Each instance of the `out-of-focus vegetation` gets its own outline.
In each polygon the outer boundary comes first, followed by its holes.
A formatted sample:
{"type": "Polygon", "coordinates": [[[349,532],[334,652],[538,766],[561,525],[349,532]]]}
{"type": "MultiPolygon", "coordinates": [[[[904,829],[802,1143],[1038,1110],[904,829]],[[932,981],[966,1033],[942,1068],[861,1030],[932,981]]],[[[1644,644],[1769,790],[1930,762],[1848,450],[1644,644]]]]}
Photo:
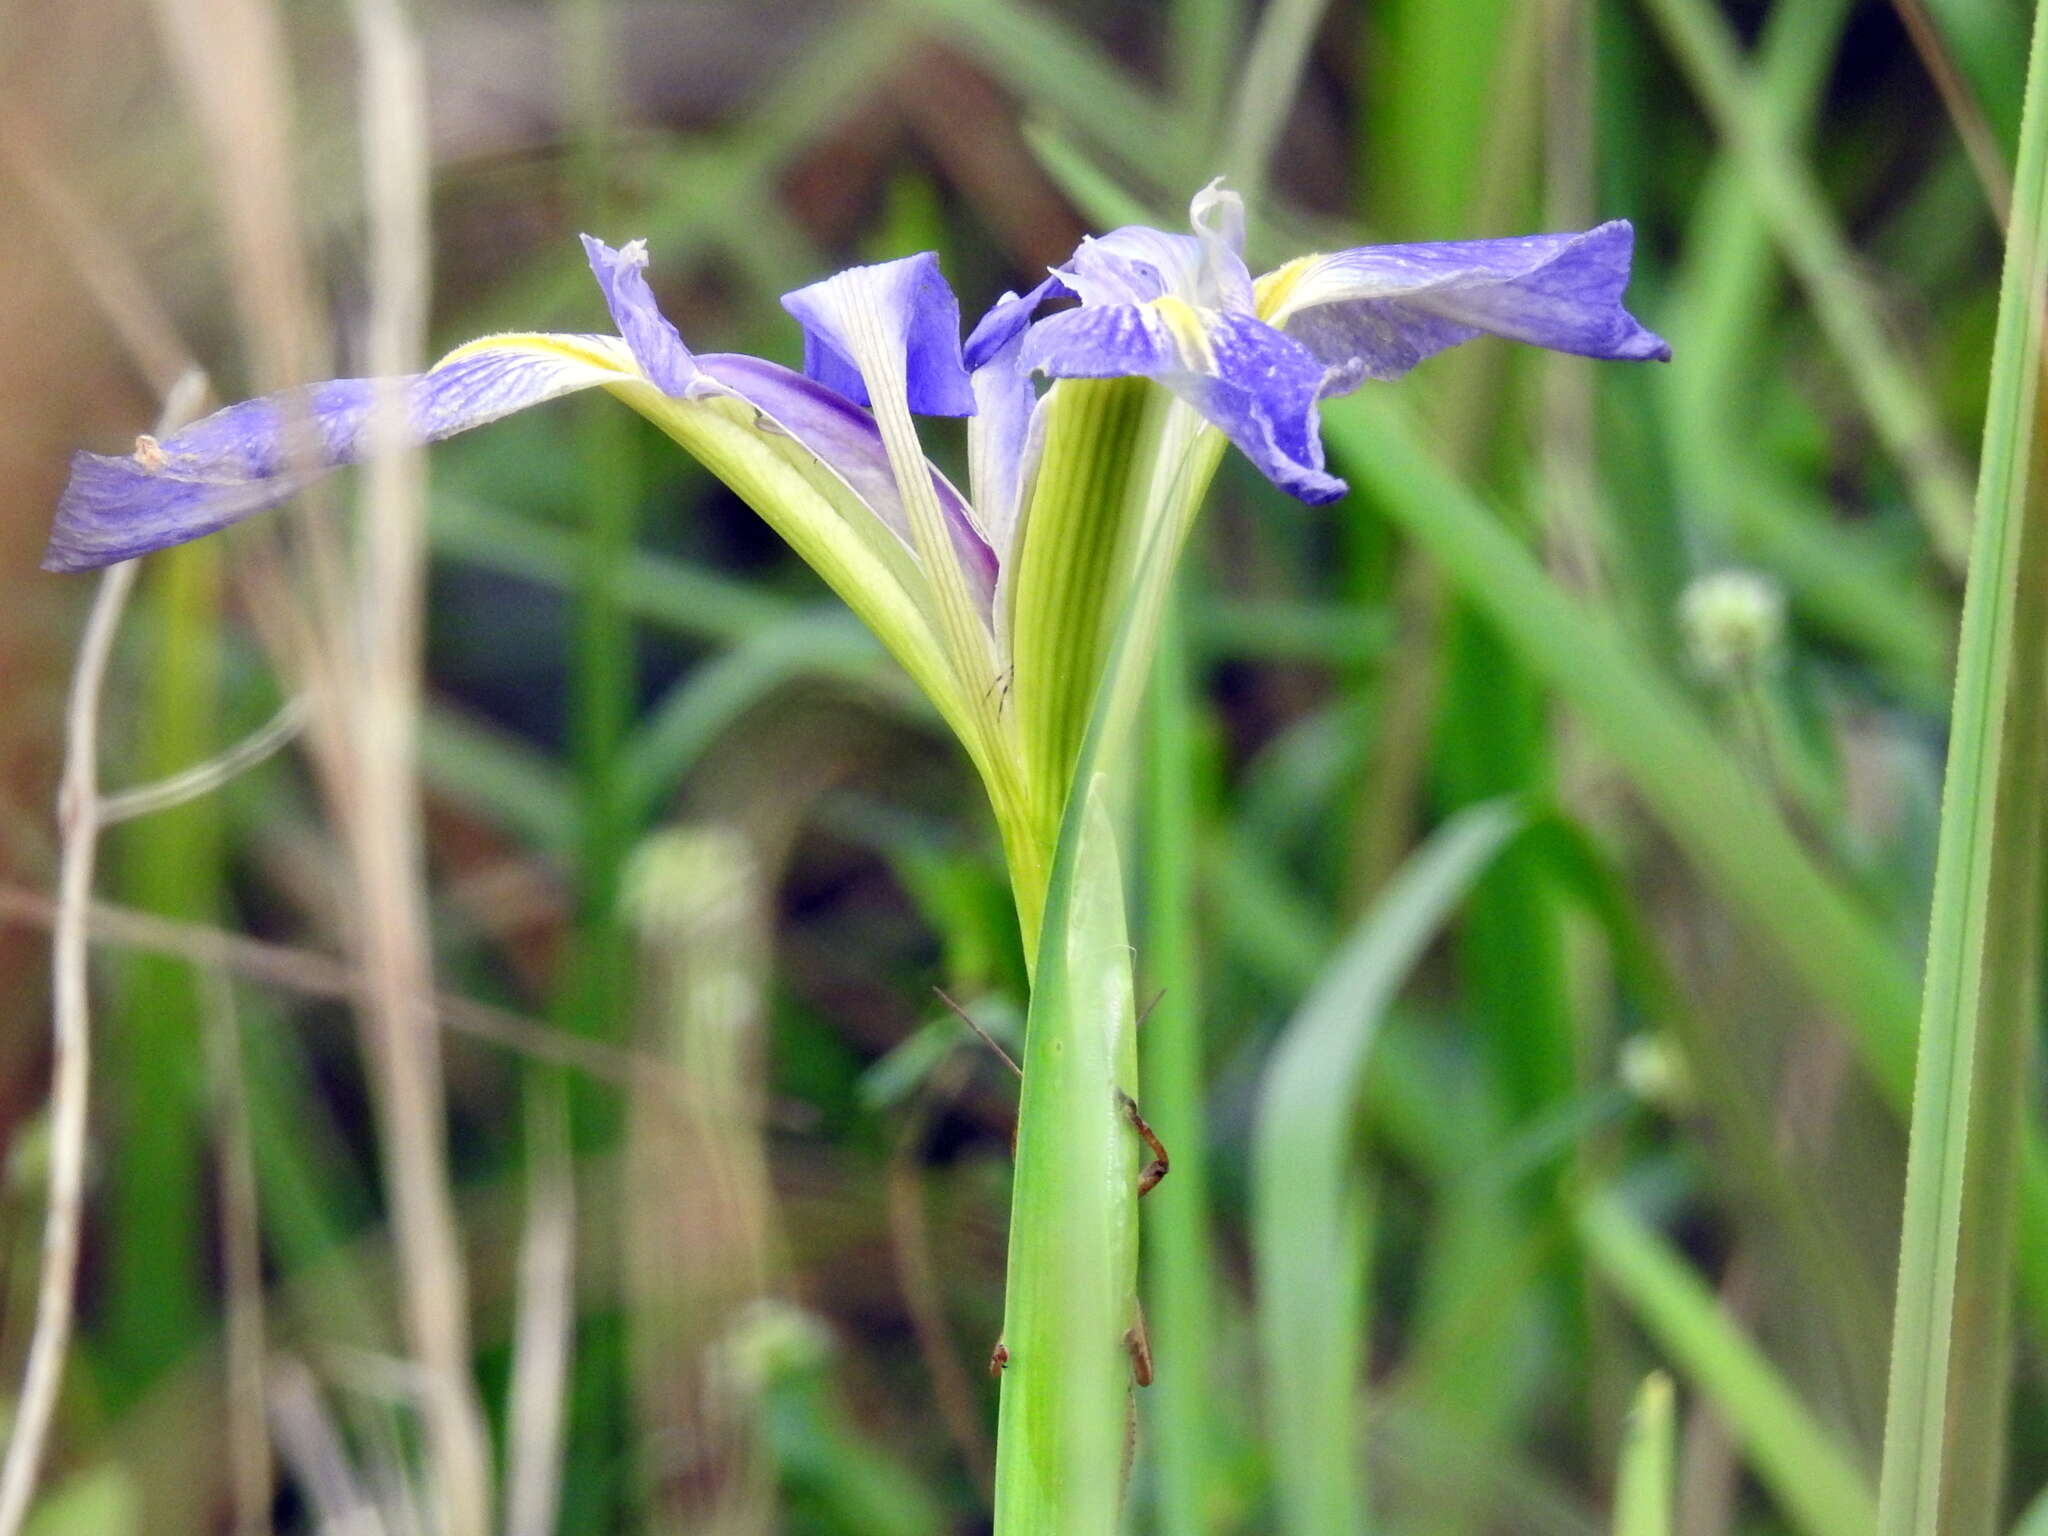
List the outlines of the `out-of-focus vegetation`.
{"type": "MultiPolygon", "coordinates": [[[[0,537],[10,563],[0,948],[7,1280],[0,1377],[12,1389],[32,1326],[46,1175],[47,986],[61,705],[89,582],[30,575],[70,447],[124,444],[192,361],[222,397],[364,366],[378,293],[380,124],[360,61],[392,20],[421,50],[436,342],[503,327],[603,328],[574,230],[648,239],[664,303],[694,347],[797,358],[778,295],[853,260],[937,248],[970,312],[1127,216],[1174,226],[1190,192],[1222,171],[1252,194],[1254,270],[1308,248],[1636,222],[1635,310],[1674,345],[1669,369],[1608,369],[1478,341],[1327,412],[1345,502],[1307,510],[1229,458],[1197,536],[1150,707],[1132,858],[1145,1110],[1175,1169],[1144,1205],[1145,1296],[1157,1382],[1137,1394],[1128,1525],[1143,1533],[1320,1532],[1361,1504],[1391,1533],[1862,1533],[1875,1519],[1917,1009],[1961,585],[2027,50],[2025,7],[1949,0],[1402,0],[1053,4],[1040,0],[352,5],[241,0],[0,4],[0,537]]],[[[639,421],[599,400],[523,416],[434,453],[419,766],[432,970],[440,1065],[353,1022],[384,926],[348,718],[316,709],[292,743],[198,800],[108,828],[94,915],[92,1131],[79,1324],[33,1529],[69,1533],[433,1529],[437,1401],[404,1302],[433,1289],[464,1319],[507,1532],[932,1533],[985,1529],[1015,1081],[932,990],[1014,1047],[1025,985],[998,849],[965,763],[876,646],[749,512],[639,421]],[[446,1171],[467,1274],[423,1260],[396,1205],[439,1150],[392,1140],[420,1090],[446,1097],[446,1171]]],[[[331,606],[389,596],[320,564],[356,539],[353,487],[234,534],[147,560],[103,706],[103,782],[141,784],[207,761],[357,665],[331,606]]],[[[2025,1173],[2011,1258],[1962,1272],[1967,1315],[1987,1318],[2017,1275],[2013,1336],[1961,1336],[1958,1359],[2015,1383],[1960,1399],[1957,1532],[2012,1530],[2047,1479],[2048,1187],[2025,1173]]],[[[2029,1086],[2027,1011],[1985,1070],[2029,1086]]]]}

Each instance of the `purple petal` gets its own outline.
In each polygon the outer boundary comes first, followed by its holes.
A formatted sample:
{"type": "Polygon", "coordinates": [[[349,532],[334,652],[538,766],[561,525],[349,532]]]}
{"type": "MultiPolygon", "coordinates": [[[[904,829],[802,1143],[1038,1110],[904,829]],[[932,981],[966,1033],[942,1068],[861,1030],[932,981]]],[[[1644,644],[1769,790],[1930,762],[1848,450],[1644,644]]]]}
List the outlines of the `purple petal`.
{"type": "Polygon", "coordinates": [[[1024,336],[1021,360],[1024,367],[1055,377],[1153,377],[1180,365],[1180,350],[1168,325],[1153,304],[1085,305],[1039,320],[1024,336]]]}
{"type": "MultiPolygon", "coordinates": [[[[703,374],[748,402],[837,473],[907,546],[915,547],[908,516],[875,419],[829,386],[774,363],[741,354],[708,354],[697,360],[703,374]]],[[[970,589],[986,613],[990,609],[997,572],[997,554],[978,529],[963,497],[935,468],[930,475],[970,589]]]]}
{"type": "Polygon", "coordinates": [[[1393,379],[1440,350],[1485,333],[1565,352],[1616,360],[1669,360],[1669,345],[1639,324],[1620,302],[1629,277],[1634,232],[1626,221],[1614,221],[1587,232],[1480,241],[1368,247],[1302,260],[1267,279],[1278,288],[1269,317],[1332,370],[1327,393],[1345,393],[1367,378],[1393,379]]]}
{"type": "Polygon", "coordinates": [[[805,327],[805,374],[861,405],[870,404],[869,383],[859,360],[870,344],[901,349],[909,410],[920,415],[971,416],[975,402],[961,354],[959,306],[939,269],[936,254],[927,252],[890,262],[853,268],[784,296],[783,307],[805,327]]]}
{"type": "Polygon", "coordinates": [[[1170,295],[1191,303],[1197,301],[1203,257],[1202,243],[1192,235],[1169,234],[1147,226],[1123,226],[1101,237],[1086,237],[1060,273],[1088,307],[1140,305],[1170,295]]]}
{"type": "MultiPolygon", "coordinates": [[[[52,571],[76,571],[97,568],[197,538],[285,501],[333,469],[354,462],[367,449],[380,381],[348,378],[232,405],[163,440],[141,439],[130,457],[76,453],[42,565],[52,571]]],[[[402,395],[409,436],[420,444],[439,440],[557,397],[631,375],[615,341],[601,337],[506,338],[501,344],[464,348],[427,373],[390,382],[402,395]]]]}
{"type": "Polygon", "coordinates": [[[1164,305],[1085,307],[1050,317],[1027,332],[1022,354],[1028,364],[1056,377],[1148,376],[1170,389],[1217,426],[1280,488],[1312,505],[1332,501],[1346,492],[1345,483],[1325,473],[1317,404],[1326,370],[1303,345],[1249,315],[1195,310],[1168,300],[1164,305]]]}
{"type": "Polygon", "coordinates": [[[1075,296],[1057,272],[1053,273],[1026,294],[1006,293],[992,305],[970,334],[964,348],[964,363],[971,373],[984,368],[994,356],[1023,332],[1040,305],[1052,299],[1075,296]]]}
{"type": "Polygon", "coordinates": [[[587,234],[580,237],[614,321],[643,372],[664,393],[681,399],[699,370],[676,328],[661,312],[644,275],[648,259],[644,241],[634,240],[616,250],[587,234]]]}
{"type": "MultiPolygon", "coordinates": [[[[1021,360],[1026,331],[1021,321],[974,368],[971,378],[978,408],[968,425],[969,468],[975,504],[991,541],[1003,559],[1012,548],[1023,486],[1030,430],[1038,399],[1029,368],[1021,360]]],[[[997,305],[1020,304],[1026,316],[1036,299],[1006,295],[997,305]]],[[[975,334],[980,337],[988,326],[986,318],[975,334]]]]}
{"type": "Polygon", "coordinates": [[[1225,314],[1213,317],[1206,333],[1213,362],[1210,370],[1175,372],[1160,380],[1222,430],[1265,476],[1283,491],[1311,505],[1322,505],[1343,496],[1348,488],[1342,480],[1325,473],[1317,404],[1325,369],[1303,346],[1249,315],[1225,314]]]}
{"type": "Polygon", "coordinates": [[[1176,234],[1141,225],[1124,226],[1098,238],[1085,239],[1061,273],[1086,305],[1141,305],[1162,297],[1173,297],[1200,308],[1251,311],[1254,287],[1243,261],[1244,215],[1241,198],[1222,187],[1219,179],[1194,197],[1190,211],[1191,234],[1176,234]]]}

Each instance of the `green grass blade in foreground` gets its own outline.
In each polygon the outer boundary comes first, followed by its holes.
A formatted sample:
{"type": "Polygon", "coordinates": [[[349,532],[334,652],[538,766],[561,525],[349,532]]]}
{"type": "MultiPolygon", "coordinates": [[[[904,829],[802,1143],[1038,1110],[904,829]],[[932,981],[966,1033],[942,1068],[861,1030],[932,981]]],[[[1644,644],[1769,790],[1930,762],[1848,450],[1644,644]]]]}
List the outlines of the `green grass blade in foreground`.
{"type": "Polygon", "coordinates": [[[1868,1536],[1875,1522],[1875,1504],[1868,1485],[1848,1454],[1814,1418],[1753,1342],[1743,1334],[1684,1260],[1626,1211],[1615,1197],[1608,1193],[1589,1200],[1579,1211],[1579,1232],[1589,1261],[1621,1296],[1681,1374],[1708,1399],[1743,1448],[1750,1466],[1802,1536],[1868,1536]]]}
{"type": "Polygon", "coordinates": [[[1966,591],[1930,928],[1901,1245],[1879,1520],[1880,1536],[1941,1531],[1973,1536],[1991,1530],[1998,1510],[2009,1366],[2007,1332],[2015,1175],[2019,1161],[2028,1034],[2037,1022],[2044,644],[2048,642],[2048,587],[2043,586],[2048,500],[2035,480],[2043,323],[2039,297],[2048,278],[2048,99],[2048,5],[2037,8],[1978,488],[1976,532],[1966,591]]]}
{"type": "Polygon", "coordinates": [[[1396,992],[1450,912],[1525,821],[1517,809],[1495,802],[1466,811],[1439,830],[1378,898],[1347,939],[1276,1046],[1261,1087],[1253,1162],[1253,1234],[1267,1440],[1273,1457],[1283,1530],[1302,1536],[1366,1528],[1357,1401],[1363,1379],[1366,1224],[1358,1193],[1349,1180],[1358,1091],[1370,1045],[1396,992]]]}
{"type": "Polygon", "coordinates": [[[1647,1375],[1636,1397],[1619,1460],[1615,1495],[1614,1536],[1671,1536],[1674,1458],[1674,1389],[1670,1378],[1661,1371],[1647,1375]]]}

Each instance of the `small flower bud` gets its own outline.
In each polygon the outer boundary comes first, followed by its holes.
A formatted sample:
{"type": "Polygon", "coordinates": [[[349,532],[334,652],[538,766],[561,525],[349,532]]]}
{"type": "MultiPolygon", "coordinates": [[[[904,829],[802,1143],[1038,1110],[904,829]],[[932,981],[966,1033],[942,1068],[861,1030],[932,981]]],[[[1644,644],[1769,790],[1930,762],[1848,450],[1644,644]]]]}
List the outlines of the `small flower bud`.
{"type": "Polygon", "coordinates": [[[719,1363],[725,1384],[748,1397],[757,1397],[777,1383],[821,1371],[834,1349],[833,1339],[826,1324],[811,1313],[782,1300],[764,1296],[750,1303],[736,1316],[720,1347],[719,1363]]]}
{"type": "Polygon", "coordinates": [[[1709,679],[1723,683],[1753,672],[1775,659],[1782,648],[1786,623],[1784,594],[1776,582],[1757,572],[1731,569],[1708,574],[1693,581],[1682,594],[1679,610],[1680,627],[1695,666],[1709,679]]]}
{"type": "Polygon", "coordinates": [[[1673,1116],[1689,1112],[1694,1102],[1693,1084],[1687,1066],[1662,1036],[1654,1033],[1637,1033],[1621,1042],[1616,1072],[1625,1088],[1641,1102],[1673,1116]]]}

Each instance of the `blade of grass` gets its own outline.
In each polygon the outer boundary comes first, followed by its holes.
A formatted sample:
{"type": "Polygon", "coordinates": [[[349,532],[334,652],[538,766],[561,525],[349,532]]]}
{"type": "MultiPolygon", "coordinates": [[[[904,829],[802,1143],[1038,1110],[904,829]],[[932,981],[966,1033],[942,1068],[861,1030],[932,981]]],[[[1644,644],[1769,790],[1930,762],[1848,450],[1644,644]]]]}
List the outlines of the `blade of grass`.
{"type": "Polygon", "coordinates": [[[1329,0],[1275,0],[1262,11],[1240,76],[1229,138],[1223,149],[1221,168],[1244,198],[1249,217],[1257,218],[1263,208],[1267,175],[1329,0]]]}
{"type": "MultiPolygon", "coordinates": [[[[1474,600],[1551,690],[1578,711],[1692,863],[1788,969],[1850,1032],[1866,1070],[1891,1103],[1903,1111],[1911,1099],[1916,1008],[1913,983],[1904,960],[1867,911],[1810,857],[1777,811],[1684,700],[1613,627],[1574,605],[1465,485],[1434,462],[1399,405],[1363,393],[1332,404],[1325,418],[1327,437],[1355,484],[1375,495],[1385,511],[1431,553],[1457,585],[1474,600]]],[[[2025,1220],[2048,1224],[2048,1167],[2033,1136],[2018,1181],[2025,1220]]],[[[2030,1307],[2048,1311],[2048,1244],[2026,1244],[2017,1255],[2030,1307]]]]}
{"type": "Polygon", "coordinates": [[[942,29],[1023,99],[1057,113],[1127,166],[1144,169],[1158,185],[1180,196],[1205,178],[1206,142],[1179,134],[1173,108],[1087,39],[1040,7],[1020,5],[1010,0],[891,0],[891,5],[942,29]]]}
{"type": "Polygon", "coordinates": [[[1149,1404],[1161,1536],[1197,1536],[1216,1527],[1210,1506],[1217,1478],[1212,1341],[1218,1336],[1215,1253],[1212,1248],[1199,944],[1194,907],[1199,759],[1194,688],[1181,619],[1182,604],[1175,603],[1164,620],[1148,699],[1143,794],[1144,967],[1147,990],[1158,992],[1145,1027],[1145,1115],[1172,1154],[1172,1174],[1149,1197],[1151,1223],[1145,1275],[1148,1320],[1156,1355],[1164,1362],[1149,1404]]]}
{"type": "Polygon", "coordinates": [[[1952,566],[1961,567],[1969,550],[1970,493],[1958,459],[1947,439],[1940,416],[1916,371],[1886,337],[1873,292],[1857,277],[1858,263],[1812,174],[1785,141],[1781,116],[1753,83],[1725,19],[1704,0],[1644,0],[1743,172],[1745,185],[1769,224],[1880,438],[1905,477],[1937,553],[1952,566]]]}
{"type": "Polygon", "coordinates": [[[1283,1529],[1301,1536],[1367,1528],[1358,1401],[1364,1373],[1366,1220],[1349,1166],[1356,1102],[1368,1051],[1396,992],[1452,910],[1525,822],[1512,805],[1496,802],[1468,809],[1439,830],[1379,897],[1347,938],[1275,1046],[1260,1092],[1253,1155],[1252,1235],[1257,1274],[1262,1396],[1283,1529]]]}
{"type": "MultiPolygon", "coordinates": [[[[110,1207],[103,1344],[118,1402],[174,1363],[207,1325],[203,1102],[198,1062],[204,1019],[196,977],[177,961],[141,956],[123,967],[116,1028],[109,1030],[106,1084],[122,1134],[110,1147],[107,1172],[110,1207]]],[[[222,549],[216,541],[171,550],[147,568],[143,609],[154,621],[136,740],[139,773],[154,780],[201,759],[218,736],[222,711],[222,549]]],[[[130,904],[174,918],[205,923],[220,916],[223,833],[219,806],[204,802],[180,807],[125,831],[117,842],[122,895],[130,904]]]]}
{"type": "Polygon", "coordinates": [[[1242,0],[1173,0],[1168,37],[1169,72],[1176,104],[1190,135],[1212,150],[1217,147],[1234,60],[1243,35],[1242,0]]]}
{"type": "Polygon", "coordinates": [[[1668,1536],[1671,1530],[1674,1459],[1674,1393],[1671,1379],[1660,1371],[1646,1376],[1638,1393],[1620,1454],[1615,1499],[1614,1536],[1668,1536]]]}
{"type": "Polygon", "coordinates": [[[1867,1536],[1875,1521],[1875,1504],[1864,1477],[1844,1449],[1813,1417],[1753,1342],[1724,1315],[1713,1295],[1680,1256],[1638,1221],[1610,1193],[1590,1198],[1578,1212],[1578,1230],[1589,1260],[1624,1299],[1681,1374],[1710,1399],[1746,1449],[1752,1467],[1793,1525],[1806,1536],[1867,1536]]]}
{"type": "Polygon", "coordinates": [[[1879,1522],[1881,1536],[1990,1532],[1999,1507],[2010,1362],[2007,1315],[2029,1038],[2038,1018],[2041,806],[2048,597],[2040,563],[2048,550],[2048,494],[2037,479],[2043,289],[2048,267],[2048,5],[2037,10],[1978,486],[1976,539],[1965,598],[1929,937],[1902,1232],[1879,1522]]]}

